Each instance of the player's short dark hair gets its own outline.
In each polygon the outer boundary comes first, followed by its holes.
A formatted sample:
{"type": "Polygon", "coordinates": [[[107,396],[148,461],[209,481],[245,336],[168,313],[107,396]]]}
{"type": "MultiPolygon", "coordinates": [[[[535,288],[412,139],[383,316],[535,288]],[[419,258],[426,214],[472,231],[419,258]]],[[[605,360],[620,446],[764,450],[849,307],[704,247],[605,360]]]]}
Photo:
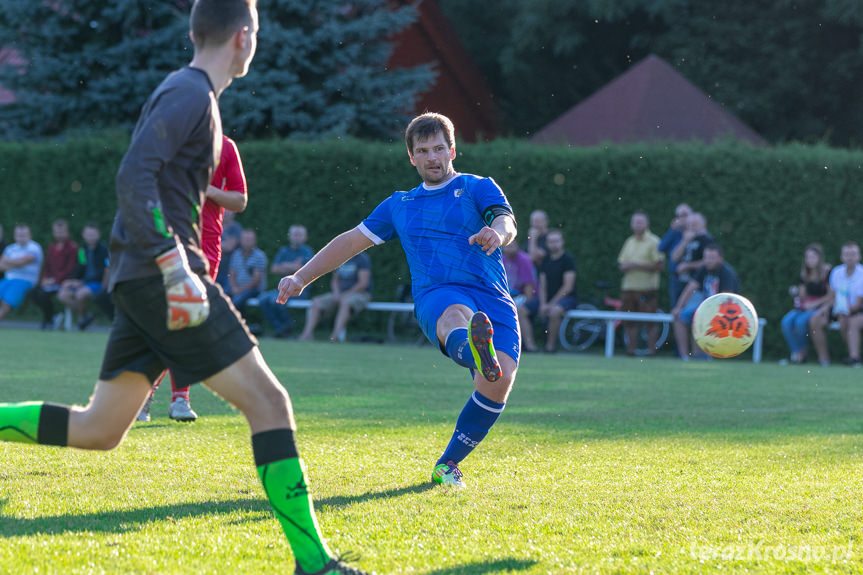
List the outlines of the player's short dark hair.
{"type": "Polygon", "coordinates": [[[52,223],[52,227],[54,225],[63,225],[67,227],[69,225],[67,220],[62,218],[57,218],[59,219],[55,219],[52,223]]]}
{"type": "Polygon", "coordinates": [[[416,140],[424,140],[432,137],[438,133],[443,133],[445,140],[450,149],[455,145],[454,125],[448,117],[438,113],[427,112],[414,118],[409,124],[405,132],[405,142],[409,153],[413,155],[413,146],[416,140]]]}
{"type": "Polygon", "coordinates": [[[256,0],[195,0],[190,17],[190,26],[196,47],[202,48],[209,44],[216,45],[225,44],[238,29],[252,24],[251,16],[252,9],[256,7],[256,0]]]}
{"type": "Polygon", "coordinates": [[[98,230],[99,228],[98,224],[96,222],[92,221],[88,221],[86,222],[85,222],[82,229],[91,228],[98,230]]]}

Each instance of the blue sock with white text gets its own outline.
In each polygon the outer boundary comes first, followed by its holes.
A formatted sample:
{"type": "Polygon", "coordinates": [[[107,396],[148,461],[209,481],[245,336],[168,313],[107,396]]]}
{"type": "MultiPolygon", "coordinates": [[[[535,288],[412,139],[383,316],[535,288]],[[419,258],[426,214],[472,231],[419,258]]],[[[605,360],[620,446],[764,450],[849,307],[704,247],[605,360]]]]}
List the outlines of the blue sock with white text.
{"type": "Polygon", "coordinates": [[[447,337],[445,346],[448,356],[454,360],[458,365],[469,368],[475,369],[476,365],[468,341],[468,332],[467,328],[456,328],[447,337]]]}
{"type": "Polygon", "coordinates": [[[474,391],[458,417],[455,430],[447,447],[437,464],[445,463],[451,461],[457,464],[461,461],[484,439],[504,408],[505,403],[497,403],[474,391]]]}

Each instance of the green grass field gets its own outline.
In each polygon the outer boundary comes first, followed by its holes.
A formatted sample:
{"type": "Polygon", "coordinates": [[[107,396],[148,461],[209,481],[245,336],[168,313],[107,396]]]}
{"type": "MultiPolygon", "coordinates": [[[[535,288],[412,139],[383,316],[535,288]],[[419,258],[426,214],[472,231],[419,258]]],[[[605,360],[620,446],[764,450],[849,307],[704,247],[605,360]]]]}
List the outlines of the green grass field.
{"type": "MultiPolygon", "coordinates": [[[[462,465],[469,488],[460,492],[429,487],[429,474],[471,389],[467,374],[431,348],[263,341],[262,353],[292,396],[298,421],[300,450],[306,462],[322,527],[334,549],[359,553],[359,566],[382,573],[453,575],[604,573],[858,573],[863,571],[863,449],[863,370],[783,366],[738,361],[684,362],[661,358],[653,361],[585,355],[526,355],[507,409],[488,438],[462,465]]],[[[109,454],[0,443],[0,573],[292,573],[293,559],[258,485],[244,419],[208,391],[196,386],[191,399],[202,419],[190,425],[168,420],[169,389],[160,390],[150,424],[135,424],[124,444],[109,454]]],[[[106,334],[54,333],[0,329],[0,401],[43,399],[68,403],[86,403],[98,371],[106,334]]]]}

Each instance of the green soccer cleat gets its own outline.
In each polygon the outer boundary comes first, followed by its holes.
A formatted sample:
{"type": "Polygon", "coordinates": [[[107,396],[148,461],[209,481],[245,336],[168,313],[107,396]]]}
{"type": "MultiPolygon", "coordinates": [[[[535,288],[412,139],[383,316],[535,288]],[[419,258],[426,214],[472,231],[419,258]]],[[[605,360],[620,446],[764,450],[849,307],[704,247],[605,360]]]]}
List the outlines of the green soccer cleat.
{"type": "Polygon", "coordinates": [[[442,485],[462,488],[466,487],[466,483],[464,482],[462,473],[454,462],[450,461],[444,464],[438,464],[434,469],[432,475],[432,482],[442,485]]]}
{"type": "Polygon", "coordinates": [[[295,575],[370,575],[370,574],[357,568],[349,566],[340,558],[332,559],[320,570],[310,573],[305,572],[300,566],[299,563],[296,563],[295,571],[295,575]]]}
{"type": "Polygon", "coordinates": [[[468,329],[468,340],[477,369],[488,382],[496,382],[502,375],[501,368],[496,356],[492,341],[493,328],[487,314],[478,310],[472,317],[468,329]]]}

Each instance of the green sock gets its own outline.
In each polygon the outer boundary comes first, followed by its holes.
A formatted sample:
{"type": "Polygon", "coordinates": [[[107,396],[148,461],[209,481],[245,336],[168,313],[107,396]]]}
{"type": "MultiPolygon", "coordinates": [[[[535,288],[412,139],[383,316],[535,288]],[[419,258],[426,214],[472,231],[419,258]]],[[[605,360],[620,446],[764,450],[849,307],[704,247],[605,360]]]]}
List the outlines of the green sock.
{"type": "Polygon", "coordinates": [[[63,446],[67,446],[69,411],[68,407],[42,402],[25,402],[21,403],[0,403],[0,440],[34,444],[36,443],[63,446]]]}
{"type": "Polygon", "coordinates": [[[311,573],[321,570],[331,558],[331,553],[324,540],[318,524],[304,474],[301,461],[298,457],[292,429],[278,429],[254,434],[252,442],[258,474],[271,505],[291,546],[297,562],[304,571],[311,573]]]}

